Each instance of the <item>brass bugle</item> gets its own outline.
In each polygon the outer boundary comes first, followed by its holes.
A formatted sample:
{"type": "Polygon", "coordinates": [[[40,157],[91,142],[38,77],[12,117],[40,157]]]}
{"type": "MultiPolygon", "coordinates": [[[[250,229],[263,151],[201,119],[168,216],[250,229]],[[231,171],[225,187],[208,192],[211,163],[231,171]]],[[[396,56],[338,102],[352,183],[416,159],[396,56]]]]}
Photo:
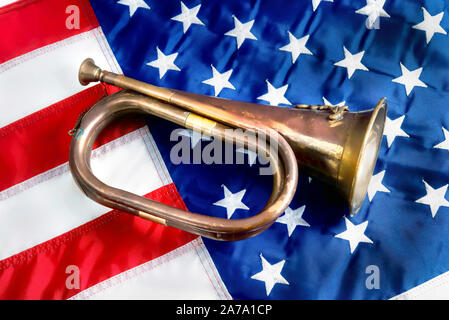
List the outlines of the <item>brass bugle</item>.
{"type": "Polygon", "coordinates": [[[237,240],[254,236],[267,229],[288,207],[296,191],[298,180],[298,163],[308,174],[334,186],[347,202],[350,214],[356,213],[360,208],[366,195],[369,182],[374,170],[382,138],[387,106],[385,97],[381,99],[373,109],[359,112],[349,112],[348,107],[330,106],[295,105],[292,109],[230,100],[159,87],[124,76],[100,69],[92,59],[86,59],[81,65],[79,71],[79,81],[83,85],[99,81],[119,87],[123,90],[102,99],[80,117],[74,130],[70,148],[69,161],[71,172],[77,184],[88,197],[106,206],[124,211],[161,224],[178,228],[216,240],[237,240]],[[189,212],[163,204],[105,184],[94,175],[90,167],[90,158],[93,145],[100,132],[113,121],[128,114],[149,114],[164,118],[179,125],[252,150],[268,158],[273,175],[273,187],[271,195],[265,206],[258,214],[242,219],[226,219],[189,212]],[[267,144],[258,139],[251,139],[240,130],[234,130],[231,136],[228,129],[236,128],[263,133],[268,141],[276,141],[276,152],[267,144]]]}

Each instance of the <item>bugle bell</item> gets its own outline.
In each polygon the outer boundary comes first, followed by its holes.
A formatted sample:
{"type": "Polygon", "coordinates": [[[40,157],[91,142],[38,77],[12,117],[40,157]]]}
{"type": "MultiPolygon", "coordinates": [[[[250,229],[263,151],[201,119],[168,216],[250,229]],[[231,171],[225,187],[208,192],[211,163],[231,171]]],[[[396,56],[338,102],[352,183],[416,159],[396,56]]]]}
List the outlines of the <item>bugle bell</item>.
{"type": "Polygon", "coordinates": [[[334,186],[346,200],[351,214],[356,213],[362,205],[375,165],[382,138],[386,114],[386,99],[381,99],[374,109],[358,112],[349,112],[348,107],[330,106],[297,105],[292,108],[284,108],[217,98],[159,87],[101,69],[95,65],[93,59],[86,59],[81,65],[79,71],[79,81],[83,85],[98,81],[126,89],[102,99],[84,114],[80,118],[74,130],[70,148],[69,162],[72,175],[83,192],[92,199],[106,206],[122,210],[161,224],[178,228],[217,240],[237,240],[256,235],[268,228],[287,208],[295,193],[298,180],[298,164],[311,175],[334,186]],[[273,173],[273,191],[265,207],[256,215],[242,219],[225,219],[188,212],[106,185],[94,176],[90,168],[90,156],[93,144],[97,136],[111,121],[131,113],[150,114],[162,117],[187,128],[199,131],[231,143],[239,143],[268,157],[273,173]],[[226,134],[227,129],[238,128],[262,132],[278,144],[274,155],[271,147],[238,133],[231,136],[226,134]],[[77,135],[78,129],[83,135],[77,135]]]}

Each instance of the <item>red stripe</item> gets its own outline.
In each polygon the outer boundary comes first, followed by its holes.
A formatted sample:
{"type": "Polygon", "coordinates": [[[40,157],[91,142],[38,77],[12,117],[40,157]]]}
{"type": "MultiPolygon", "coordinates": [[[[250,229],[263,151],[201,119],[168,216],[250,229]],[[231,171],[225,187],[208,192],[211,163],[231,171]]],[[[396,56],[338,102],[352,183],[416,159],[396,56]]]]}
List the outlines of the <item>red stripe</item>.
{"type": "MultiPolygon", "coordinates": [[[[0,191],[12,186],[64,163],[68,161],[69,146],[71,139],[67,132],[75,125],[80,113],[93,105],[102,97],[119,90],[115,87],[98,84],[53,105],[32,114],[0,129],[0,150],[5,151],[0,153],[0,191]]],[[[97,140],[96,147],[121,136],[145,125],[144,118],[129,118],[119,122],[107,128],[97,140]]]]}
{"type": "Polygon", "coordinates": [[[0,64],[13,58],[44,46],[90,30],[99,26],[98,22],[88,0],[22,0],[0,8],[0,29],[2,33],[0,40],[0,64]],[[71,5],[76,5],[79,9],[80,29],[67,29],[65,20],[70,19],[70,13],[66,13],[66,8],[71,5]]]}
{"type": "MultiPolygon", "coordinates": [[[[0,262],[0,299],[66,299],[98,283],[129,269],[156,258],[173,250],[198,237],[174,228],[167,227],[147,221],[129,214],[114,210],[92,221],[69,232],[43,243],[0,262]],[[71,265],[78,266],[80,273],[80,289],[68,289],[65,284],[68,276],[65,269],[71,265]]],[[[179,208],[186,209],[173,183],[151,192],[147,197],[179,208]]]]}

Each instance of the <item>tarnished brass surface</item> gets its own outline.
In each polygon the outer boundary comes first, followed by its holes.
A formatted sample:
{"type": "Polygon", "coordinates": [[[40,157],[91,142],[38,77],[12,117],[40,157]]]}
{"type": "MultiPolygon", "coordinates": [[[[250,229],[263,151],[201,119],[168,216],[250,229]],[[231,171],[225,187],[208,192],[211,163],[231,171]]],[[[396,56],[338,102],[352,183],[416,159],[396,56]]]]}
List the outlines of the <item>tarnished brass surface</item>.
{"type": "Polygon", "coordinates": [[[291,201],[296,190],[298,175],[298,163],[312,175],[335,186],[348,202],[351,214],[357,212],[362,204],[376,161],[386,116],[386,100],[382,98],[374,109],[361,112],[349,112],[346,107],[298,105],[294,108],[282,108],[217,98],[154,86],[134,79],[102,70],[90,59],[86,59],[80,67],[79,82],[84,85],[98,80],[126,89],[102,99],[80,118],[73,134],[70,150],[69,163],[73,177],[85,194],[101,204],[126,211],[152,221],[175,227],[218,240],[238,240],[258,234],[269,227],[285,210],[291,201]],[[94,176],[90,168],[90,155],[95,138],[113,120],[130,113],[152,114],[189,128],[198,130],[231,143],[237,143],[263,154],[267,154],[273,169],[273,190],[267,204],[258,214],[248,218],[236,220],[222,219],[189,212],[168,206],[104,184],[94,176]],[[252,140],[237,131],[231,138],[224,131],[232,128],[248,129],[266,134],[268,141],[277,141],[278,147],[277,154],[264,144],[252,140]]]}

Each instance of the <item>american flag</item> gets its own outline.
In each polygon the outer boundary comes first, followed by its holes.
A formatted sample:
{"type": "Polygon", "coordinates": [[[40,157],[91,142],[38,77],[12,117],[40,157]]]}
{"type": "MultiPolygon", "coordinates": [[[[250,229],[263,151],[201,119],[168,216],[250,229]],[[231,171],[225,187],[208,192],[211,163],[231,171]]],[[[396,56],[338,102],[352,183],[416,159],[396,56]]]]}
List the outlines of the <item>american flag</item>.
{"type": "MultiPolygon", "coordinates": [[[[449,298],[449,246],[446,239],[449,229],[449,152],[449,114],[446,103],[449,89],[448,1],[438,0],[318,0],[282,1],[114,0],[23,0],[0,2],[0,25],[4,31],[0,39],[0,99],[3,111],[0,118],[0,225],[0,297],[4,299],[104,299],[130,298],[179,299],[395,299],[449,298]],[[103,97],[119,89],[98,83],[84,89],[77,83],[77,69],[84,58],[92,56],[100,67],[160,86],[226,98],[289,107],[294,103],[349,105],[352,112],[372,108],[380,97],[387,97],[389,106],[382,147],[364,204],[357,216],[351,217],[329,188],[303,174],[300,178],[297,194],[287,210],[269,229],[256,237],[236,242],[219,242],[155,224],[96,204],[82,194],[73,181],[68,168],[69,132],[80,113],[103,97]]],[[[123,122],[105,131],[93,151],[92,170],[105,182],[171,205],[223,218],[238,219],[253,215],[263,207],[271,191],[271,177],[259,175],[257,156],[246,151],[246,165],[173,164],[169,154],[176,142],[169,139],[176,126],[164,120],[149,117],[147,123],[123,122]]],[[[213,142],[185,130],[193,150],[213,142]]]]}

